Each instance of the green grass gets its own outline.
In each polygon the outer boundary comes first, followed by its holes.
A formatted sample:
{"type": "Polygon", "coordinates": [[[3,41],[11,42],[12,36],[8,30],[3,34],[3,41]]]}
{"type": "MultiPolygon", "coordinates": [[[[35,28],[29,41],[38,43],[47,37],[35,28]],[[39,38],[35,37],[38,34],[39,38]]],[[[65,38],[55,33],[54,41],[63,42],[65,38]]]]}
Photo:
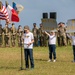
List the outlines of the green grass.
{"type": "MultiPolygon", "coordinates": [[[[71,62],[73,59],[72,47],[70,46],[66,46],[68,47],[57,47],[56,50],[57,56],[57,60],[54,64],[54,62],[47,62],[48,58],[49,60],[48,55],[49,55],[48,52],[48,47],[35,47],[34,50],[34,58],[35,68],[32,70],[28,69],[30,70],[19,70],[21,66],[21,48],[17,47],[9,48],[0,48],[0,75],[75,75],[75,63],[71,62]]],[[[23,56],[23,68],[25,68],[24,58],[23,56]]],[[[24,54],[22,55],[24,56],[24,54]]]]}

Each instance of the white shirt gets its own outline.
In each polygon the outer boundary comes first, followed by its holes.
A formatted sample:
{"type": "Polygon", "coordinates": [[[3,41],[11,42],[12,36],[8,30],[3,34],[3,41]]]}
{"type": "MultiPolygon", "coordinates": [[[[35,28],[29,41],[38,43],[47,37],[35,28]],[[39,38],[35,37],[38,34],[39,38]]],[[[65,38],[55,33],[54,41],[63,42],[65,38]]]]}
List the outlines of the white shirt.
{"type": "Polygon", "coordinates": [[[56,36],[54,35],[49,35],[49,45],[56,44],[56,36]]]}
{"type": "Polygon", "coordinates": [[[30,33],[26,33],[23,35],[24,43],[24,48],[27,49],[32,49],[33,47],[33,42],[32,44],[28,46],[27,44],[31,42],[33,39],[34,41],[33,33],[29,32],[30,33]]]}

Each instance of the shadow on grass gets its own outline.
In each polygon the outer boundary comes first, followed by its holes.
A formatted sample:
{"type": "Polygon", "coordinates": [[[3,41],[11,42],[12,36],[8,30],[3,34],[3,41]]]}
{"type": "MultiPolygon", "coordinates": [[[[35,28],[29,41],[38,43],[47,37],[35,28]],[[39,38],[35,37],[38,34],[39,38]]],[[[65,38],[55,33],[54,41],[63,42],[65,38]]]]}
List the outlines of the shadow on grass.
{"type": "MultiPolygon", "coordinates": [[[[61,63],[65,62],[70,63],[75,63],[75,62],[74,62],[70,60],[56,60],[56,62],[61,63]]],[[[36,61],[47,61],[49,60],[43,59],[33,59],[36,61]]]]}
{"type": "Polygon", "coordinates": [[[5,66],[1,66],[0,69],[19,69],[19,67],[11,67],[5,66]]]}
{"type": "Polygon", "coordinates": [[[46,61],[48,60],[42,59],[35,59],[33,60],[40,61],[46,61]]]}
{"type": "Polygon", "coordinates": [[[19,67],[13,67],[1,66],[0,69],[9,70],[9,69],[12,70],[22,71],[26,69],[19,67]]]}

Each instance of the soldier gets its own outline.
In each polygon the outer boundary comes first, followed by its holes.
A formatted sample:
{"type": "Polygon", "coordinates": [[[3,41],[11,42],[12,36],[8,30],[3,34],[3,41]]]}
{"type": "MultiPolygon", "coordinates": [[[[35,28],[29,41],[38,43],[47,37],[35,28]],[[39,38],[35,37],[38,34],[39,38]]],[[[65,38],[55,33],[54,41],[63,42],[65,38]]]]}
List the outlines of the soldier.
{"type": "Polygon", "coordinates": [[[23,32],[22,26],[20,24],[18,27],[17,34],[18,46],[20,47],[21,40],[21,36],[23,32]]]}
{"type": "Polygon", "coordinates": [[[36,23],[33,23],[33,27],[34,27],[32,30],[32,32],[34,36],[34,46],[38,46],[38,28],[36,27],[36,23]]]}
{"type": "Polygon", "coordinates": [[[45,46],[45,42],[47,40],[43,37],[47,37],[43,35],[46,33],[44,33],[42,23],[40,25],[39,31],[38,29],[39,33],[39,34],[40,46],[45,46]]]}
{"type": "Polygon", "coordinates": [[[14,23],[12,23],[11,32],[11,38],[12,46],[13,46],[17,45],[14,43],[16,43],[15,39],[16,41],[16,29],[14,25],[14,23]]]}
{"type": "Polygon", "coordinates": [[[3,31],[1,23],[0,26],[0,45],[1,47],[3,42],[2,41],[2,35],[3,31]]]}
{"type": "Polygon", "coordinates": [[[61,46],[64,46],[62,45],[66,46],[67,45],[66,40],[66,29],[64,25],[66,24],[62,22],[60,22],[59,25],[60,25],[58,29],[59,31],[60,43],[61,46]]]}
{"type": "Polygon", "coordinates": [[[10,29],[6,23],[4,29],[3,27],[4,33],[4,40],[5,44],[4,42],[5,46],[10,46],[9,42],[11,41],[9,41],[10,35],[10,29]]]}
{"type": "Polygon", "coordinates": [[[44,32],[44,46],[47,47],[48,43],[48,37],[44,32]]]}

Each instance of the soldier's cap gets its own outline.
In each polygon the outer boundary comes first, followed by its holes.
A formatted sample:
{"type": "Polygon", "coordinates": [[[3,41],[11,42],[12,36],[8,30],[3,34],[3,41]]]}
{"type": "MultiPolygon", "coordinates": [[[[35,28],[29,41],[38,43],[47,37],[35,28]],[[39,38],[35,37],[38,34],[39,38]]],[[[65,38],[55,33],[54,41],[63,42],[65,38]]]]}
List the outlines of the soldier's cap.
{"type": "Polygon", "coordinates": [[[43,26],[41,22],[40,27],[42,27],[43,26]]]}
{"type": "Polygon", "coordinates": [[[17,26],[20,27],[21,27],[21,25],[17,26]]]}
{"type": "Polygon", "coordinates": [[[30,26],[24,26],[24,30],[30,30],[29,27],[30,26]]]}
{"type": "Polygon", "coordinates": [[[11,24],[14,25],[14,23],[11,24]]]}
{"type": "Polygon", "coordinates": [[[36,23],[33,23],[33,25],[36,25],[36,23]]]}

